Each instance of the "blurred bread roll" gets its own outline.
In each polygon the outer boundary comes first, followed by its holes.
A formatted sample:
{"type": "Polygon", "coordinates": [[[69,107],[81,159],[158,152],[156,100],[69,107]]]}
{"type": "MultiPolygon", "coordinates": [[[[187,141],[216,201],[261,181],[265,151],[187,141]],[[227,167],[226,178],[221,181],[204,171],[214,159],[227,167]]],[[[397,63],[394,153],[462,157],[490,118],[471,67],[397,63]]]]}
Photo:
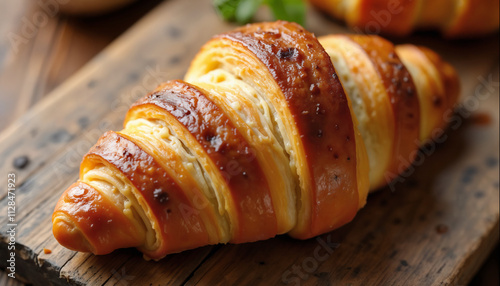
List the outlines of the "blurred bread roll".
{"type": "Polygon", "coordinates": [[[438,30],[447,38],[472,38],[494,33],[499,30],[499,0],[308,0],[315,6],[322,11],[342,21],[359,33],[380,34],[395,36],[406,36],[417,30],[438,30]]]}

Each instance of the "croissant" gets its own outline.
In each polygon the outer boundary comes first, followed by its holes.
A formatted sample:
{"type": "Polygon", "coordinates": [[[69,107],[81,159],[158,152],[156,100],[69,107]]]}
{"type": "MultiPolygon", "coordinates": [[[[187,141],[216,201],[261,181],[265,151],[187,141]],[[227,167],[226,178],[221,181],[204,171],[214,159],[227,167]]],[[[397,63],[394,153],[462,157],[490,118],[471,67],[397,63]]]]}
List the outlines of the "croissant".
{"type": "Polygon", "coordinates": [[[497,31],[499,27],[499,0],[355,0],[309,0],[314,6],[336,18],[345,22],[359,32],[403,36],[410,34],[413,30],[440,30],[445,37],[454,38],[476,37],[497,31]]]}
{"type": "Polygon", "coordinates": [[[365,205],[368,192],[388,183],[383,174],[389,171],[399,173],[398,158],[403,157],[411,161],[421,141],[430,138],[433,129],[446,125],[442,115],[455,104],[458,94],[458,79],[454,69],[431,50],[410,45],[396,47],[380,37],[339,35],[317,38],[297,24],[281,21],[249,25],[213,38],[199,52],[191,64],[184,81],[178,80],[166,82],[134,104],[127,113],[122,131],[105,133],[82,160],[79,180],[66,190],[56,205],[52,219],[54,236],[65,248],[104,255],[118,248],[137,247],[147,258],[159,259],[168,254],[211,244],[248,242],[267,239],[285,233],[299,239],[306,239],[335,229],[351,221],[359,209],[365,205]]]}

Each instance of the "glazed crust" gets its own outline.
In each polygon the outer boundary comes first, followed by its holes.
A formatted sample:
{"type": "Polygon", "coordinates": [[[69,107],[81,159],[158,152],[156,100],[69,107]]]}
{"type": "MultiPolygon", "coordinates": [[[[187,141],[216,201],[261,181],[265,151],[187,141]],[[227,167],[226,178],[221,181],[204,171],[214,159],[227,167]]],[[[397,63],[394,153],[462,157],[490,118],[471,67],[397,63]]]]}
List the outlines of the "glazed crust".
{"type": "Polygon", "coordinates": [[[382,181],[374,182],[371,187],[373,189],[379,188],[389,183],[398,174],[404,171],[408,168],[407,162],[412,162],[416,153],[415,152],[419,147],[420,109],[418,95],[412,78],[408,71],[397,55],[395,50],[393,44],[377,36],[366,37],[353,35],[350,38],[364,49],[371,61],[384,85],[387,96],[392,108],[394,131],[391,159],[382,181]]]}
{"type": "MultiPolygon", "coordinates": [[[[201,246],[209,244],[208,236],[200,213],[193,212],[189,215],[183,214],[182,207],[194,208],[193,204],[183,191],[153,157],[124,135],[110,131],[103,135],[95,146],[89,151],[84,160],[100,160],[104,161],[110,164],[120,172],[124,174],[135,188],[136,194],[144,203],[142,207],[150,210],[154,228],[157,233],[159,245],[154,251],[150,251],[146,248],[140,250],[153,259],[162,257],[165,252],[172,253],[179,252],[190,248],[194,245],[201,246]]],[[[97,231],[90,234],[99,235],[97,231]]]]}
{"type": "Polygon", "coordinates": [[[314,36],[295,24],[280,22],[247,26],[241,29],[223,35],[220,37],[241,44],[259,59],[267,68],[279,86],[292,116],[293,123],[300,139],[301,150],[296,153],[308,154],[303,162],[306,174],[298,174],[310,178],[310,186],[302,187],[302,196],[309,196],[310,206],[309,212],[299,209],[301,214],[296,228],[291,231],[292,236],[300,238],[308,238],[345,224],[353,218],[359,207],[356,173],[356,150],[354,129],[347,99],[327,54],[314,36]],[[324,218],[336,218],[337,222],[333,225],[331,220],[324,218]],[[277,24],[280,28],[276,29],[277,24]]]}
{"type": "Polygon", "coordinates": [[[96,254],[107,254],[118,248],[134,245],[138,246],[143,234],[136,232],[134,227],[131,223],[116,206],[115,204],[93,187],[83,182],[74,182],[63,194],[61,198],[57,203],[56,210],[53,215],[54,219],[54,235],[61,244],[73,250],[85,252],[92,252],[96,254]]]}
{"type": "Polygon", "coordinates": [[[202,147],[206,154],[217,168],[222,172],[229,191],[227,199],[231,199],[234,210],[229,212],[236,216],[233,220],[233,230],[231,242],[238,243],[266,239],[276,235],[276,219],[268,185],[265,179],[264,172],[257,161],[251,147],[239,132],[224,111],[207,98],[204,91],[182,81],[171,81],[162,86],[162,88],[140,100],[133,105],[132,109],[141,107],[151,108],[143,105],[153,105],[162,109],[176,119],[194,138],[202,147]],[[234,172],[226,170],[233,165],[238,166],[238,171],[234,172]],[[244,204],[240,202],[249,202],[244,204]]]}
{"type": "Polygon", "coordinates": [[[421,108],[421,117],[420,136],[419,140],[423,142],[429,139],[438,132],[442,132],[446,125],[445,115],[448,111],[453,109],[457,101],[460,90],[458,76],[455,71],[449,64],[445,62],[434,52],[424,47],[420,47],[412,45],[401,45],[395,48],[397,53],[403,61],[405,66],[412,70],[412,76],[415,80],[421,108]]]}
{"type": "Polygon", "coordinates": [[[123,131],[105,133],[83,159],[79,181],[65,192],[56,207],[53,217],[53,231],[56,238],[68,248],[100,254],[108,253],[116,247],[136,247],[149,258],[159,259],[168,254],[210,244],[233,242],[238,243],[267,239],[283,232],[303,240],[332,230],[348,223],[365,203],[369,187],[375,189],[389,182],[382,174],[402,172],[407,166],[400,167],[400,157],[410,161],[420,138],[427,138],[426,132],[445,123],[436,119],[426,121],[422,129],[421,118],[430,118],[424,112],[441,113],[457,100],[458,80],[452,68],[431,51],[413,46],[397,48],[379,37],[359,36],[340,36],[336,38],[325,38],[326,51],[316,37],[296,24],[280,21],[250,25],[215,37],[202,48],[193,61],[184,81],[168,81],[135,103],[127,113],[123,131]],[[369,137],[386,147],[380,156],[372,156],[378,148],[364,147],[369,137]],[[339,75],[333,65],[337,48],[347,64],[339,64],[339,75]],[[444,105],[437,108],[429,108],[429,98],[439,98],[444,105]],[[377,115],[357,120],[362,115],[361,109],[377,115]],[[371,174],[377,168],[377,177],[371,174]]]}
{"type": "Polygon", "coordinates": [[[406,169],[413,160],[420,143],[442,134],[446,125],[445,115],[452,111],[458,99],[459,91],[458,77],[453,68],[436,54],[427,48],[410,45],[401,45],[396,47],[379,37],[375,36],[330,35],[319,39],[326,49],[337,68],[340,78],[350,97],[369,156],[370,166],[370,190],[374,191],[385,185],[406,169]]]}

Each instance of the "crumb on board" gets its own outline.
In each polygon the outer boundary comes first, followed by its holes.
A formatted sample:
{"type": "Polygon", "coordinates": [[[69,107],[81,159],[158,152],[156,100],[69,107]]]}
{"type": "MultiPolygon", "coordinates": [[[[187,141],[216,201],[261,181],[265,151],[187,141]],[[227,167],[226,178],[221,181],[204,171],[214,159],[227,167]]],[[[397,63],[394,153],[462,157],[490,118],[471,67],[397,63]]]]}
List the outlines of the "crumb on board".
{"type": "Polygon", "coordinates": [[[45,248],[43,248],[43,250],[45,254],[49,254],[53,252],[49,249],[45,248]]]}

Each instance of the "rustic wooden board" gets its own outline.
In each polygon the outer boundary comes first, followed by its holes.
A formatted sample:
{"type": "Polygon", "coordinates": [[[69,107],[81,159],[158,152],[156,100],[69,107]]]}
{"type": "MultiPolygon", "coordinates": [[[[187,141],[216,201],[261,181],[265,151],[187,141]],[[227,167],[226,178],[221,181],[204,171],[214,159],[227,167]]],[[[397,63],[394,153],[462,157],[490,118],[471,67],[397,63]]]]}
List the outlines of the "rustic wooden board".
{"type": "MultiPolygon", "coordinates": [[[[51,233],[50,216],[58,198],[66,186],[76,179],[81,157],[103,132],[110,129],[119,130],[128,105],[166,79],[181,78],[191,59],[203,43],[214,34],[228,30],[234,27],[218,20],[207,0],[188,1],[172,0],[163,4],[133,27],[28,113],[0,135],[0,175],[16,172],[17,274],[37,285],[55,284],[130,285],[228,284],[267,285],[283,283],[298,284],[445,284],[454,285],[467,283],[496,243],[499,237],[498,176],[499,167],[498,37],[477,41],[445,42],[431,35],[414,36],[407,41],[425,44],[436,50],[457,67],[463,82],[462,100],[466,103],[457,117],[453,117],[446,139],[429,147],[431,151],[424,156],[416,168],[395,185],[370,196],[367,205],[349,225],[315,239],[297,241],[284,236],[261,242],[238,245],[210,246],[169,256],[159,262],[146,262],[136,250],[121,250],[106,256],[96,256],[69,251],[58,245],[51,233]],[[30,162],[22,168],[14,168],[13,161],[25,155],[30,162]],[[52,249],[52,254],[43,254],[43,248],[52,249]]],[[[0,267],[5,267],[7,254],[7,192],[5,184],[0,187],[0,256],[0,267]]],[[[319,35],[347,31],[315,12],[310,10],[308,29],[319,35]]]]}
{"type": "Polygon", "coordinates": [[[50,12],[57,10],[44,10],[43,2],[48,5],[54,1],[44,1],[20,0],[16,1],[0,0],[0,132],[18,117],[23,114],[49,92],[65,80],[157,4],[162,0],[139,1],[130,6],[110,14],[88,18],[71,17],[50,12]],[[39,22],[33,20],[38,16],[43,21],[39,22]]]}

